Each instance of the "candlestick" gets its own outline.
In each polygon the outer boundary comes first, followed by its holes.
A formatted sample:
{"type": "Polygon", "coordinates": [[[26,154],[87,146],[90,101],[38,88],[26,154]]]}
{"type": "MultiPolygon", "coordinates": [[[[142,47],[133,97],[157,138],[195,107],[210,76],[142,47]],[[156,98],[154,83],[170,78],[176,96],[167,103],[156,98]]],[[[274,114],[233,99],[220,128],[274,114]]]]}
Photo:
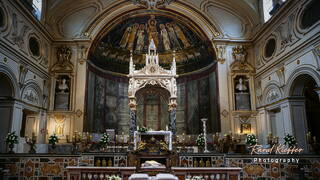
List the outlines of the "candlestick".
{"type": "Polygon", "coordinates": [[[209,152],[207,148],[207,142],[206,127],[206,123],[207,119],[205,118],[201,119],[201,120],[203,123],[203,130],[204,134],[205,148],[204,153],[209,153],[209,152]]]}

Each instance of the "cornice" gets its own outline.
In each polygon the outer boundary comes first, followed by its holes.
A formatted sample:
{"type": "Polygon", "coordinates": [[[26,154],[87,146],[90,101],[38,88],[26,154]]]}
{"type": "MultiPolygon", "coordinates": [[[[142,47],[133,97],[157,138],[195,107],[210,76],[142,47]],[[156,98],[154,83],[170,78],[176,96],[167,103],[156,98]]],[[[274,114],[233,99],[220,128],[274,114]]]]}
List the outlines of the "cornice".
{"type": "Polygon", "coordinates": [[[8,1],[12,6],[16,8],[16,10],[20,12],[20,14],[26,18],[32,26],[34,28],[40,33],[41,33],[44,38],[45,38],[50,42],[54,41],[53,40],[52,35],[47,29],[45,25],[44,25],[38,20],[36,18],[25,6],[21,1],[22,0],[8,0],[8,1]]]}
{"type": "Polygon", "coordinates": [[[49,79],[49,72],[42,68],[37,66],[35,61],[26,56],[19,52],[21,51],[17,51],[4,41],[0,41],[0,46],[2,51],[6,51],[4,53],[8,58],[16,60],[21,63],[24,64],[28,64],[28,68],[33,72],[42,78],[47,79],[49,79]]]}
{"type": "Polygon", "coordinates": [[[293,0],[287,0],[273,16],[266,22],[262,24],[259,28],[253,35],[254,36],[250,38],[252,42],[256,43],[256,42],[260,40],[267,34],[271,32],[272,32],[273,29],[284,20],[284,17],[287,17],[290,12],[295,8],[295,5],[297,5],[302,2],[301,1],[293,0]]]}

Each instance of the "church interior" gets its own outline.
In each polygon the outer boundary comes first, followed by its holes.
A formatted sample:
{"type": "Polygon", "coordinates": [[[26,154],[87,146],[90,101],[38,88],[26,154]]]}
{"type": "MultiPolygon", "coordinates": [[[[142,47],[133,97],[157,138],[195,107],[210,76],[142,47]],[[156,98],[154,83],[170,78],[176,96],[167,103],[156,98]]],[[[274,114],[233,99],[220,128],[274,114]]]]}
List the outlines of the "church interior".
{"type": "Polygon", "coordinates": [[[0,0],[0,179],[17,180],[222,180],[271,180],[320,179],[320,137],[318,113],[320,109],[320,0],[314,0],[18,0],[0,0]]]}

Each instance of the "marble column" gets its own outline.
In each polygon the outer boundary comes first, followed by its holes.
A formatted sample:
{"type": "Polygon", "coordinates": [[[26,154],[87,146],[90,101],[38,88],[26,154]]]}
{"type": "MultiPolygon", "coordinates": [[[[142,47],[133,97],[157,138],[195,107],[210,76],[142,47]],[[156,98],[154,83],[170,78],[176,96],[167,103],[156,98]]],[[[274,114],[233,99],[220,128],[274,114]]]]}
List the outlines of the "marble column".
{"type": "Polygon", "coordinates": [[[176,108],[172,108],[170,111],[170,130],[172,133],[174,137],[176,134],[176,108]]]}
{"type": "Polygon", "coordinates": [[[130,122],[129,135],[131,140],[133,140],[134,136],[134,133],[136,130],[137,125],[136,120],[136,108],[137,104],[136,103],[136,99],[134,98],[129,98],[129,108],[130,108],[129,112],[130,118],[130,122]]]}
{"type": "Polygon", "coordinates": [[[46,111],[42,110],[41,110],[39,114],[39,131],[37,137],[37,143],[41,144],[45,144],[46,142],[46,137],[47,121],[47,115],[46,111]]]}
{"type": "Polygon", "coordinates": [[[176,111],[177,105],[176,98],[171,98],[170,101],[169,105],[167,106],[169,106],[170,118],[170,130],[172,133],[173,137],[175,137],[176,133],[176,111]]]}
{"type": "Polygon", "coordinates": [[[136,131],[136,110],[134,110],[130,108],[130,127],[129,134],[131,139],[133,139],[134,132],[136,131]]]}

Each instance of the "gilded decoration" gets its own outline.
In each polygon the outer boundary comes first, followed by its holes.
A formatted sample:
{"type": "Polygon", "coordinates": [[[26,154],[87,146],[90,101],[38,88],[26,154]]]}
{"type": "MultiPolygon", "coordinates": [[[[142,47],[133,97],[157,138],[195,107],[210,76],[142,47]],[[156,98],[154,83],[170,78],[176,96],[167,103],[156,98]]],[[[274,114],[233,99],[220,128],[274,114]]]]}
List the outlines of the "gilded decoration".
{"type": "Polygon", "coordinates": [[[41,168],[41,171],[42,175],[53,175],[57,176],[60,175],[61,169],[61,167],[57,164],[46,164],[48,163],[44,164],[41,168]]]}
{"type": "MultiPolygon", "coordinates": [[[[159,14],[151,14],[153,15],[148,14],[141,16],[132,17],[124,20],[108,30],[95,44],[90,51],[89,59],[96,65],[103,69],[114,72],[125,74],[129,74],[128,70],[130,55],[132,51],[135,67],[140,68],[144,67],[145,58],[145,54],[147,54],[150,41],[153,40],[159,55],[160,65],[165,68],[169,68],[172,61],[172,55],[175,50],[178,74],[194,71],[205,67],[214,61],[215,55],[211,42],[207,38],[188,22],[183,21],[159,14]]],[[[148,72],[152,73],[153,68],[151,67],[148,72]]]]}
{"type": "Polygon", "coordinates": [[[26,177],[30,177],[34,175],[34,166],[35,166],[33,162],[30,160],[26,162],[25,167],[25,175],[26,177]]]}
{"type": "Polygon", "coordinates": [[[263,167],[259,165],[248,165],[243,168],[246,173],[250,176],[262,176],[262,175],[264,172],[265,171],[263,167]]]}

